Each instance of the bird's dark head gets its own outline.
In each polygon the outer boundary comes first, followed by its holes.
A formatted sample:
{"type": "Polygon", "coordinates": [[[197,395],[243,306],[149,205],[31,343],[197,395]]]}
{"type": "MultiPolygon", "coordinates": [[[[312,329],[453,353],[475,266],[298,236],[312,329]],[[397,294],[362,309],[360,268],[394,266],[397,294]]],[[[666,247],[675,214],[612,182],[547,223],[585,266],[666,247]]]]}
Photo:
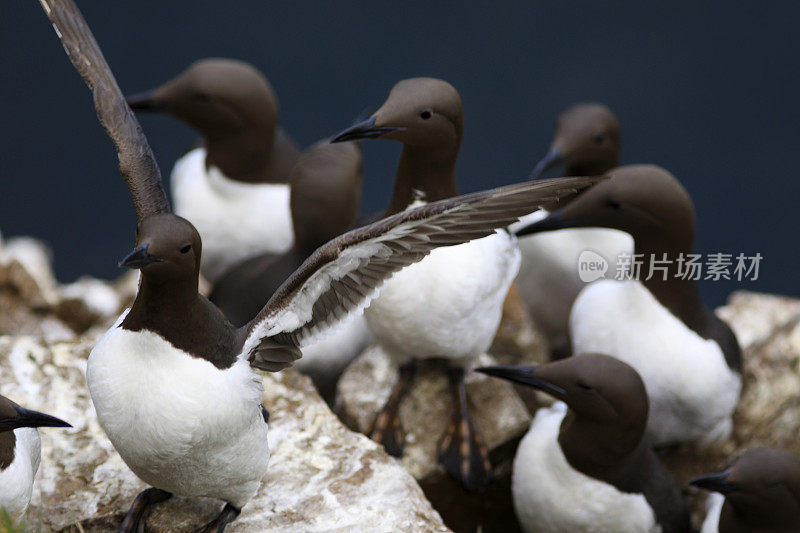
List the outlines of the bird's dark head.
{"type": "Polygon", "coordinates": [[[126,98],[133,110],[164,112],[173,116],[197,129],[208,140],[238,134],[246,130],[260,128],[271,131],[275,129],[279,114],[276,96],[268,81],[256,68],[247,63],[230,59],[209,58],[196,62],[176,77],[155,89],[126,98]]]}
{"type": "Polygon", "coordinates": [[[120,262],[118,266],[143,270],[143,275],[163,279],[178,279],[199,275],[202,243],[200,237],[193,225],[186,220],[173,214],[153,214],[145,219],[137,226],[136,248],[120,262]]]}
{"type": "Polygon", "coordinates": [[[564,207],[553,212],[549,216],[518,231],[517,235],[522,236],[538,232],[580,227],[600,227],[619,230],[630,234],[634,239],[636,249],[670,252],[688,252],[692,249],[695,226],[695,212],[691,198],[675,177],[663,168],[653,165],[631,165],[615,168],[607,174],[610,178],[588,189],[564,207]]]}
{"type": "Polygon", "coordinates": [[[385,102],[371,117],[350,127],[334,137],[333,142],[376,138],[397,140],[409,146],[438,148],[443,146],[456,152],[459,148],[463,132],[463,110],[460,96],[453,86],[443,80],[432,78],[413,78],[400,81],[394,86],[385,102]]]}
{"type": "Polygon", "coordinates": [[[757,528],[772,531],[790,531],[800,525],[800,460],[788,451],[768,448],[755,448],[747,451],[739,457],[729,470],[703,476],[691,480],[690,484],[703,489],[720,493],[725,496],[726,501],[721,518],[721,525],[723,520],[735,520],[757,528]],[[792,525],[790,529],[778,529],[784,525],[792,525]]]}
{"type": "Polygon", "coordinates": [[[620,130],[617,118],[609,108],[600,103],[586,103],[573,106],[564,111],[557,119],[554,137],[547,155],[538,163],[531,176],[534,180],[551,169],[564,166],[568,175],[599,175],[617,166],[620,152],[620,130]]]}
{"type": "Polygon", "coordinates": [[[598,423],[627,428],[638,428],[642,434],[645,428],[648,414],[648,402],[644,384],[636,371],[625,363],[607,355],[589,353],[577,355],[536,367],[525,367],[503,366],[478,368],[478,371],[540,390],[566,403],[577,416],[598,423]]]}

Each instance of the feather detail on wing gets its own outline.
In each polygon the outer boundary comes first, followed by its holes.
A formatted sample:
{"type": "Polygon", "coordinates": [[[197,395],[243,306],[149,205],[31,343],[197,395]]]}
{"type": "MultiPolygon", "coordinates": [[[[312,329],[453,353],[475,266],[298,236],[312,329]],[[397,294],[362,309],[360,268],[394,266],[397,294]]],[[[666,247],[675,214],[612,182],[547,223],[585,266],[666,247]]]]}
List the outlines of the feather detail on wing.
{"type": "Polygon", "coordinates": [[[50,20],[70,59],[93,93],[95,108],[100,122],[115,145],[118,152],[120,171],[125,179],[131,195],[139,223],[150,214],[171,212],[163,186],[159,169],[153,154],[138,122],[129,107],[92,33],[73,0],[40,0],[41,5],[50,20]]]}
{"type": "Polygon", "coordinates": [[[319,248],[276,292],[262,310],[247,326],[247,336],[240,357],[248,357],[252,365],[264,369],[279,362],[285,366],[286,358],[276,346],[294,348],[293,353],[320,333],[343,320],[348,314],[362,311],[378,293],[384,284],[393,274],[406,266],[419,261],[437,247],[456,245],[492,234],[496,229],[505,227],[541,206],[587,187],[604,178],[560,178],[517,184],[452,198],[410,209],[340,236],[319,248]]]}

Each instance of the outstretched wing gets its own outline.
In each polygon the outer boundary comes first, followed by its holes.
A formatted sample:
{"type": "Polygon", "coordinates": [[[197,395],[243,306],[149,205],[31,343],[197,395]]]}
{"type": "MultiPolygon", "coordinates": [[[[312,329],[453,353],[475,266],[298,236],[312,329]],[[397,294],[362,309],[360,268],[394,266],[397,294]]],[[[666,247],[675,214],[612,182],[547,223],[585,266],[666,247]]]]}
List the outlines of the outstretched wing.
{"type": "Polygon", "coordinates": [[[49,18],[70,59],[93,93],[95,107],[99,120],[116,147],[119,159],[119,169],[125,179],[133,201],[138,222],[152,214],[169,212],[170,208],[163,186],[159,169],[149,145],[137,120],[130,109],[92,33],[73,0],[39,0],[49,18]]]}
{"type": "Polygon", "coordinates": [[[507,226],[540,206],[587,187],[603,178],[560,178],[517,184],[443,200],[405,211],[340,236],[321,247],[279,288],[259,314],[247,325],[248,331],[241,355],[249,358],[253,366],[267,370],[272,370],[287,366],[298,353],[297,349],[321,332],[343,320],[348,314],[362,310],[375,297],[385,281],[402,268],[420,260],[437,247],[455,245],[492,234],[496,229],[507,226]]]}

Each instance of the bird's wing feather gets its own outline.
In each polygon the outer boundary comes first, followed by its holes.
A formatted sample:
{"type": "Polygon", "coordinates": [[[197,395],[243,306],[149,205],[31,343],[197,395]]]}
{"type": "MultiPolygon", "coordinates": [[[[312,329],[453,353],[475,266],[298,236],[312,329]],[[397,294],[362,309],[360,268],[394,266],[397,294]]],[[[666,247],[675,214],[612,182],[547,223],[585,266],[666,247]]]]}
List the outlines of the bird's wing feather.
{"type": "Polygon", "coordinates": [[[343,320],[348,314],[363,310],[377,294],[385,281],[402,268],[419,261],[437,247],[455,245],[490,235],[498,228],[503,228],[542,205],[589,186],[603,178],[562,178],[517,184],[443,200],[405,211],[340,236],[319,248],[276,292],[257,316],[246,326],[247,334],[240,357],[248,357],[253,366],[269,370],[283,368],[300,355],[299,348],[320,333],[343,320]]]}
{"type": "Polygon", "coordinates": [[[138,221],[152,214],[169,212],[170,208],[163,186],[158,166],[140,125],[130,109],[92,33],[74,2],[70,0],[40,0],[41,5],[50,20],[70,59],[93,93],[95,107],[99,120],[116,147],[119,159],[119,168],[126,182],[134,204],[138,221]]]}

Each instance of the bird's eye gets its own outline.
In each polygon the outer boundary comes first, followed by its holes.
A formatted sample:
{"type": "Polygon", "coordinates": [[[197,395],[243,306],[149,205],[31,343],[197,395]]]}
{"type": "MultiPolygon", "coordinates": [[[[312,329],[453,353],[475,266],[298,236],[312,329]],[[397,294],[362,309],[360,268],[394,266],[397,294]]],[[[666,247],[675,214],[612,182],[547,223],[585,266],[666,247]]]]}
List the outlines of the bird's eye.
{"type": "Polygon", "coordinates": [[[592,387],[587,384],[583,381],[577,381],[576,383],[579,388],[583,390],[588,391],[592,390],[592,387]]]}
{"type": "Polygon", "coordinates": [[[596,144],[601,144],[603,143],[605,138],[603,134],[598,134],[593,137],[593,142],[596,144]]]}
{"type": "Polygon", "coordinates": [[[180,250],[181,253],[184,254],[188,253],[191,249],[192,248],[191,244],[188,244],[183,247],[180,250]]]}
{"type": "Polygon", "coordinates": [[[621,205],[619,201],[612,199],[608,199],[607,201],[607,205],[611,208],[615,210],[619,210],[621,207],[621,205]]]}
{"type": "Polygon", "coordinates": [[[432,114],[430,110],[425,110],[420,113],[420,117],[424,120],[427,120],[431,118],[432,114]]]}

